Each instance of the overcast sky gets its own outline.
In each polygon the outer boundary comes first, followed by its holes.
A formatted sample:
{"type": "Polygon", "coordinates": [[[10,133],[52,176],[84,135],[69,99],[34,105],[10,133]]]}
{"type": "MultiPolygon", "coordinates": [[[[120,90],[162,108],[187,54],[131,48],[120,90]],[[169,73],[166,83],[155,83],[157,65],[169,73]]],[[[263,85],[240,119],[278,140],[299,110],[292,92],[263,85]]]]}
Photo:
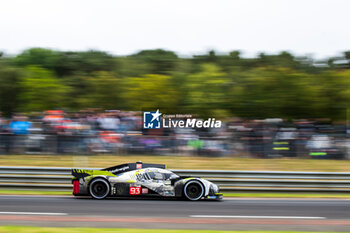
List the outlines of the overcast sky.
{"type": "Polygon", "coordinates": [[[116,55],[130,54],[143,49],[149,49],[160,48],[172,50],[182,55],[188,55],[202,53],[212,49],[222,52],[237,50],[243,51],[245,56],[254,56],[259,52],[275,53],[286,49],[298,55],[312,54],[316,58],[339,55],[341,51],[350,50],[350,40],[349,17],[350,1],[344,0],[171,0],[56,0],[0,0],[0,50],[4,51],[9,54],[15,54],[29,47],[44,47],[65,50],[76,50],[97,49],[107,51],[116,55]]]}

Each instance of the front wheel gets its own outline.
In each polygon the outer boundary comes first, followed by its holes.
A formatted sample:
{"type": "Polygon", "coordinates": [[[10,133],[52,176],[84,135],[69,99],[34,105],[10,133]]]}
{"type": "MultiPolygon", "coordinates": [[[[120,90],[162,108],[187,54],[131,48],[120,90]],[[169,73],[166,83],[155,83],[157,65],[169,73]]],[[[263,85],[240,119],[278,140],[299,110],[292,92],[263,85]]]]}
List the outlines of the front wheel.
{"type": "Polygon", "coordinates": [[[90,194],[93,198],[98,199],[102,199],[108,196],[109,192],[110,192],[110,188],[109,184],[106,180],[101,178],[97,178],[92,181],[89,187],[90,194]]]}
{"type": "Polygon", "coordinates": [[[201,199],[204,194],[204,189],[203,184],[196,180],[194,180],[186,183],[184,187],[184,194],[186,198],[187,199],[191,201],[196,201],[200,199],[201,199]]]}

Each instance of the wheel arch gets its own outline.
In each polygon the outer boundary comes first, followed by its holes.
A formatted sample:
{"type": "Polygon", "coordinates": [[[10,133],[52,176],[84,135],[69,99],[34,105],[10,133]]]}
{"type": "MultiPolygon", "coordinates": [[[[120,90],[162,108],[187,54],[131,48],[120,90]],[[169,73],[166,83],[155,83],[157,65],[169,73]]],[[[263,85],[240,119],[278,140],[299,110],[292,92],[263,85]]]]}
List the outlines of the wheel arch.
{"type": "Polygon", "coordinates": [[[197,178],[193,177],[195,178],[187,178],[183,180],[185,182],[182,182],[181,189],[181,196],[182,198],[186,198],[186,196],[184,192],[185,192],[185,187],[189,182],[193,182],[193,181],[197,182],[201,185],[203,189],[203,193],[200,199],[205,196],[206,196],[208,191],[207,192],[207,188],[206,186],[201,178],[197,178]]]}
{"type": "Polygon", "coordinates": [[[87,182],[87,186],[89,187],[93,180],[100,179],[105,179],[103,180],[107,181],[108,184],[111,185],[107,177],[106,176],[98,175],[99,176],[94,176],[90,178],[91,179],[87,182]]]}
{"type": "Polygon", "coordinates": [[[112,188],[111,184],[107,178],[108,177],[102,176],[94,176],[96,177],[92,177],[91,180],[90,179],[87,185],[87,189],[90,196],[93,197],[92,193],[91,195],[90,187],[93,182],[94,181],[98,179],[101,180],[105,181],[108,186],[109,190],[109,191],[106,197],[110,196],[110,195],[112,188]]]}

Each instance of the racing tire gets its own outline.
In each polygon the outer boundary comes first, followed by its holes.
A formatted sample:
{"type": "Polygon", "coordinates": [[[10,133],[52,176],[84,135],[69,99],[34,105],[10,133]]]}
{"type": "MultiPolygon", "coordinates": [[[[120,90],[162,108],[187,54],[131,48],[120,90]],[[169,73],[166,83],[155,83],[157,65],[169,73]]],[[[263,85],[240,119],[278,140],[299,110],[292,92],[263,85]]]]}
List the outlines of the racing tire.
{"type": "Polygon", "coordinates": [[[202,183],[196,180],[192,180],[194,181],[190,181],[185,184],[183,192],[186,199],[192,201],[197,201],[201,199],[203,197],[204,193],[204,187],[202,183]]]}
{"type": "Polygon", "coordinates": [[[109,195],[110,191],[110,186],[108,182],[104,179],[100,178],[99,178],[92,180],[92,181],[89,186],[89,191],[91,196],[96,199],[103,199],[109,195]]]}

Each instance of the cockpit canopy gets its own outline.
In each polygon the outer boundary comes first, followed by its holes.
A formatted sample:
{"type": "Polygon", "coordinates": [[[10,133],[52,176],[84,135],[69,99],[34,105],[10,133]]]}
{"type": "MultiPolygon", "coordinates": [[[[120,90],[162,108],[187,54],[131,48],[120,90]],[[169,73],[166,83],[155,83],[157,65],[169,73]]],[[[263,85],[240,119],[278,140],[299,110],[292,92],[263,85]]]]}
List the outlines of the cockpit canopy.
{"type": "Polygon", "coordinates": [[[169,180],[179,178],[179,176],[172,172],[164,169],[152,168],[146,168],[144,172],[144,178],[147,180],[169,180]]]}

